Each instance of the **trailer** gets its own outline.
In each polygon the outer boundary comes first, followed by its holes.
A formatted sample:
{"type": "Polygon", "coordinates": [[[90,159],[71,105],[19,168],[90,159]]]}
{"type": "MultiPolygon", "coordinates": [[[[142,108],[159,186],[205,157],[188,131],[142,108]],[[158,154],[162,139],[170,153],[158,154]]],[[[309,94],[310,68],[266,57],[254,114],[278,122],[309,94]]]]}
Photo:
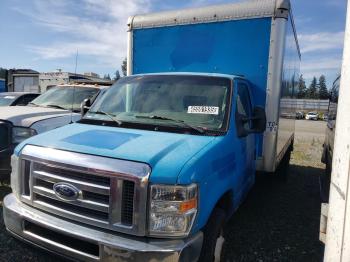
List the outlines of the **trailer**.
{"type": "Polygon", "coordinates": [[[349,61],[350,57],[350,40],[349,36],[350,30],[350,6],[348,1],[345,37],[341,77],[335,81],[330,106],[330,120],[327,127],[335,130],[331,130],[332,134],[327,135],[332,140],[324,145],[327,146],[331,145],[332,152],[332,156],[324,156],[324,162],[326,162],[328,175],[327,187],[329,188],[329,202],[322,203],[321,213],[320,234],[320,240],[325,243],[325,247],[324,262],[345,262],[350,261],[350,250],[349,246],[350,240],[350,210],[349,206],[350,202],[350,160],[350,137],[349,133],[350,129],[349,113],[350,107],[349,99],[350,93],[348,86],[350,79],[349,61]]]}

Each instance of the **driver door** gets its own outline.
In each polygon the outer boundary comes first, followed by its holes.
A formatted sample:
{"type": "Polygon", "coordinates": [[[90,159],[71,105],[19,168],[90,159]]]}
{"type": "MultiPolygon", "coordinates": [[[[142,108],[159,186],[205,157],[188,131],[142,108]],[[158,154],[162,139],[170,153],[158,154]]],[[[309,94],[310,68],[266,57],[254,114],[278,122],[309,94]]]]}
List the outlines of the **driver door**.
{"type": "Polygon", "coordinates": [[[254,182],[255,174],[255,135],[249,132],[252,128],[252,121],[248,120],[253,116],[253,107],[250,92],[249,85],[246,81],[238,80],[236,86],[237,90],[236,111],[236,121],[237,135],[239,139],[239,145],[240,163],[242,175],[242,180],[241,180],[243,188],[242,187],[243,194],[251,187],[254,182]]]}

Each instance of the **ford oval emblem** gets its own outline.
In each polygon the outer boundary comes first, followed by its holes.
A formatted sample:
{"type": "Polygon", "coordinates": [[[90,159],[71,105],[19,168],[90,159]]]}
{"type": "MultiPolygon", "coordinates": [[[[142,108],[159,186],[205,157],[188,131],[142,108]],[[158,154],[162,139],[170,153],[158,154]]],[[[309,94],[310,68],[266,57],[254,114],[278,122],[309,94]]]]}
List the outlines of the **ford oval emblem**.
{"type": "Polygon", "coordinates": [[[81,192],[79,189],[72,185],[67,183],[61,182],[60,183],[56,183],[54,184],[53,189],[57,197],[63,200],[69,201],[73,201],[77,200],[81,192]]]}

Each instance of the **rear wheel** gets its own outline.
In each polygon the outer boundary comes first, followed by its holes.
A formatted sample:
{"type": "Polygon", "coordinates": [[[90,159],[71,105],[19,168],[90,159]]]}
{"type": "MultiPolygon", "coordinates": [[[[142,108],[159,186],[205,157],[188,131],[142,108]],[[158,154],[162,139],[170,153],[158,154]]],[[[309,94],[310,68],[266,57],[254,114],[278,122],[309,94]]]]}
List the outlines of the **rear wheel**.
{"type": "Polygon", "coordinates": [[[201,262],[219,262],[221,258],[224,241],[223,231],[226,220],[226,215],[225,211],[219,208],[215,208],[204,230],[204,236],[202,248],[199,260],[201,262]]]}

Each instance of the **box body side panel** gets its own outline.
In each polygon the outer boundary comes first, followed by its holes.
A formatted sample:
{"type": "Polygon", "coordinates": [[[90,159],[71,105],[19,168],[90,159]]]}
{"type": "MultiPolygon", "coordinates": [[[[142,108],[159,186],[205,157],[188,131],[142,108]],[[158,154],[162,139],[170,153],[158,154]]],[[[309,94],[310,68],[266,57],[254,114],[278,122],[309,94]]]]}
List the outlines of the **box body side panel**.
{"type": "Polygon", "coordinates": [[[300,59],[292,25],[291,20],[289,20],[287,24],[287,28],[285,44],[285,49],[283,61],[282,82],[281,91],[281,95],[278,133],[277,140],[277,147],[276,164],[278,164],[283,157],[290,144],[293,142],[295,129],[296,105],[296,99],[300,69],[300,59]]]}

